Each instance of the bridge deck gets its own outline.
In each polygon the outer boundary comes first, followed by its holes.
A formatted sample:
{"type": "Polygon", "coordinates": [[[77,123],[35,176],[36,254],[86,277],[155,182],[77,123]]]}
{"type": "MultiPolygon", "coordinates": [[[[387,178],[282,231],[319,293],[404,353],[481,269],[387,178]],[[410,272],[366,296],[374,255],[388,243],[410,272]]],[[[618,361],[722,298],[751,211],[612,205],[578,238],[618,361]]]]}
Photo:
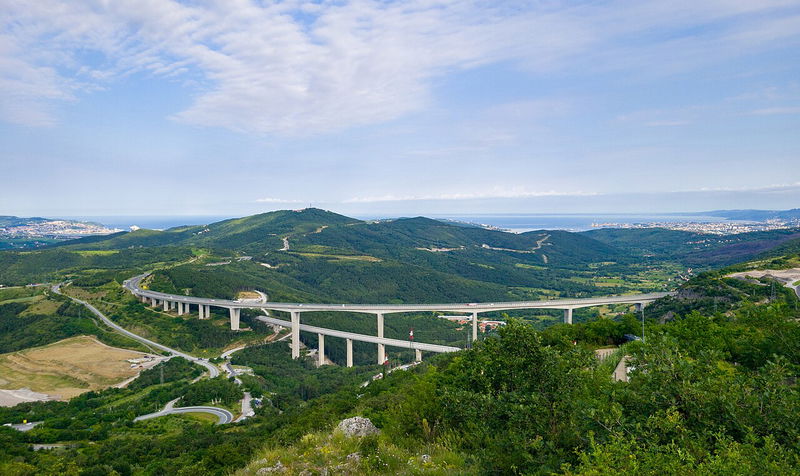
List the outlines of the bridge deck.
{"type": "Polygon", "coordinates": [[[147,275],[139,275],[125,282],[124,286],[132,292],[140,296],[185,303],[207,305],[230,308],[255,308],[278,311],[291,312],[335,311],[340,312],[355,312],[377,314],[430,311],[455,312],[467,313],[524,309],[573,309],[611,304],[625,304],[648,303],[672,293],[654,293],[593,298],[566,299],[539,301],[523,301],[480,303],[405,304],[332,304],[310,303],[284,303],[274,302],[258,303],[175,295],[140,289],[139,282],[147,275]]]}
{"type": "MultiPolygon", "coordinates": [[[[336,330],[313,326],[301,323],[299,327],[301,331],[310,332],[335,337],[396,347],[438,353],[453,352],[461,350],[460,348],[451,346],[432,344],[380,337],[336,330]]],[[[291,328],[291,322],[266,316],[258,316],[256,319],[269,324],[291,328]]]]}

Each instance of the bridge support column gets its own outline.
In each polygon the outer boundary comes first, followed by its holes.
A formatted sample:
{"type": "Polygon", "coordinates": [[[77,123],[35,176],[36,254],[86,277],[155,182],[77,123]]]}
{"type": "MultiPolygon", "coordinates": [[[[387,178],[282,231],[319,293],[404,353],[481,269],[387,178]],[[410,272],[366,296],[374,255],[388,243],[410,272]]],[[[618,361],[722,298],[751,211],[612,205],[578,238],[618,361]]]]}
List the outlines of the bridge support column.
{"type": "Polygon", "coordinates": [[[210,305],[204,305],[204,319],[210,319],[211,315],[210,314],[210,305]]]}
{"type": "Polygon", "coordinates": [[[634,308],[637,313],[642,311],[647,304],[648,303],[642,302],[638,303],[635,303],[634,308]]]}
{"type": "Polygon", "coordinates": [[[318,334],[318,367],[325,365],[325,351],[324,334],[318,334]]]}
{"type": "Polygon", "coordinates": [[[291,322],[292,326],[291,331],[291,350],[292,358],[296,359],[300,357],[300,313],[296,311],[291,311],[291,322]]]}
{"type": "Polygon", "coordinates": [[[180,316],[184,314],[184,303],[180,302],[176,302],[177,310],[177,314],[180,316]]]}
{"type": "Polygon", "coordinates": [[[422,351],[419,349],[415,349],[415,362],[421,362],[422,360],[422,351]]]}
{"type": "Polygon", "coordinates": [[[158,305],[158,300],[155,298],[150,298],[151,300],[151,306],[153,307],[157,307],[158,305]]]}
{"type": "Polygon", "coordinates": [[[476,341],[478,337],[478,313],[473,311],[472,316],[472,341],[476,341]]]}
{"type": "Polygon", "coordinates": [[[353,343],[352,339],[346,339],[346,366],[349,367],[353,367],[353,343]]]}
{"type": "Polygon", "coordinates": [[[140,296],[140,298],[141,302],[147,304],[148,302],[148,298],[144,296],[140,296]]]}
{"type": "Polygon", "coordinates": [[[166,299],[164,300],[163,301],[163,310],[164,312],[168,312],[170,309],[170,301],[167,301],[166,299]]]}
{"type": "Polygon", "coordinates": [[[572,308],[567,308],[569,309],[564,309],[564,323],[568,324],[572,324],[573,310],[572,308]]]}
{"type": "MultiPolygon", "coordinates": [[[[377,313],[377,333],[379,338],[384,338],[384,317],[383,313],[377,313]]],[[[377,356],[378,365],[383,365],[386,359],[385,350],[385,344],[378,344],[378,358],[377,356]]]]}
{"type": "Polygon", "coordinates": [[[204,305],[200,304],[198,306],[198,313],[199,319],[204,319],[204,305]]]}
{"type": "Polygon", "coordinates": [[[240,325],[240,313],[241,309],[237,308],[229,308],[230,318],[230,326],[231,330],[236,330],[236,331],[240,330],[239,323],[240,325]]]}

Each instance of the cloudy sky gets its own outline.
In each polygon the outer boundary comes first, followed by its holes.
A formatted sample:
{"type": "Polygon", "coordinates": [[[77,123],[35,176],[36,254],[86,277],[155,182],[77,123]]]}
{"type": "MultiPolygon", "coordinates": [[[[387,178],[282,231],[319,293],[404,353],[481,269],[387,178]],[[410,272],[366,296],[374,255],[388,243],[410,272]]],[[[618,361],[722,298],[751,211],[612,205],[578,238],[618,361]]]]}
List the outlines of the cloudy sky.
{"type": "Polygon", "coordinates": [[[243,215],[263,211],[312,205],[352,214],[531,212],[632,212],[693,211],[724,208],[800,208],[800,0],[544,1],[410,1],[84,0],[0,0],[0,214],[32,215],[193,214],[243,215]]]}

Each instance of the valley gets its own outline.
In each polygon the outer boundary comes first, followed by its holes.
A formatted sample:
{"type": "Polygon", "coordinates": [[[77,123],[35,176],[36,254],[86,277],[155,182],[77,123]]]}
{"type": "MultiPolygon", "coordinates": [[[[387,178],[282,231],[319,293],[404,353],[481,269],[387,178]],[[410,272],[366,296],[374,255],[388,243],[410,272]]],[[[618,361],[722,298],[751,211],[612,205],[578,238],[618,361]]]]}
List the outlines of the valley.
{"type": "MultiPolygon", "coordinates": [[[[700,395],[727,377],[713,369],[734,369],[739,384],[713,393],[747,410],[728,418],[748,421],[750,442],[790,429],[765,417],[765,412],[793,411],[796,388],[787,388],[786,399],[759,410],[737,393],[743,388],[755,397],[772,390],[758,387],[761,378],[778,378],[771,355],[800,362],[788,335],[795,335],[797,298],[791,286],[798,239],[790,232],[697,243],[697,237],[666,230],[597,230],[605,233],[535,232],[517,235],[417,218],[369,223],[314,209],[278,212],[163,232],[147,230],[77,240],[32,251],[0,253],[0,280],[10,286],[0,290],[0,387],[57,396],[69,401],[26,402],[0,409],[1,423],[38,422],[30,431],[1,430],[0,469],[48,466],[57,453],[26,453],[29,444],[61,444],[57,460],[71,465],[90,457],[97,471],[140,474],[192,472],[196,474],[253,474],[280,464],[291,474],[339,467],[365,474],[480,473],[495,468],[529,467],[553,471],[565,464],[579,472],[598,470],[607,457],[624,467],[612,449],[624,444],[614,426],[634,434],[645,421],[664,426],[678,411],[705,464],[712,464],[716,451],[696,418],[707,419],[716,403],[700,395]],[[387,367],[377,366],[375,343],[331,337],[320,343],[319,328],[408,342],[410,329],[415,341],[465,350],[420,358],[412,349],[386,347],[387,367]],[[451,301],[481,312],[480,318],[506,323],[475,335],[471,324],[437,318],[433,303],[451,301]],[[683,388],[661,380],[662,370],[630,373],[630,382],[614,383],[609,376],[625,354],[636,368],[662,369],[681,362],[683,388]],[[574,310],[573,324],[564,324],[563,309],[491,309],[491,303],[538,301],[551,305],[597,300],[602,306],[574,310]],[[364,414],[382,430],[379,436],[348,440],[333,429],[344,417],[364,414]],[[210,299],[207,316],[199,319],[196,300],[190,313],[161,301],[210,299]],[[671,292],[638,311],[622,301],[649,292],[671,292]],[[129,278],[148,273],[134,293],[159,296],[157,307],[130,294],[129,278]],[[290,313],[303,312],[295,352],[291,333],[271,325],[292,326],[290,313]],[[403,310],[377,322],[374,315],[351,312],[374,306],[403,310]],[[670,360],[673,347],[694,356],[716,352],[707,366],[700,360],[670,360]],[[685,408],[662,391],[695,395],[685,408]],[[543,438],[555,447],[524,446],[518,438],[543,438]],[[241,306],[239,329],[233,329],[227,306],[241,306]],[[603,446],[591,447],[577,435],[593,432],[603,446]],[[129,361],[151,354],[146,368],[132,369],[129,361]],[[253,416],[237,422],[245,401],[252,402],[253,416]],[[13,287],[31,282],[65,282],[59,286],[13,287]],[[717,263],[737,256],[749,258],[723,268],[717,263]],[[618,423],[608,423],[617,410],[624,415],[618,423]],[[511,455],[503,449],[510,445],[522,448],[511,455]],[[645,395],[661,396],[644,404],[645,395]],[[726,339],[708,339],[709,331],[726,339]]],[[[761,458],[790,469],[792,461],[764,454],[760,442],[746,448],[754,465],[761,458]]],[[[665,442],[655,435],[638,433],[661,455],[671,454],[665,442]]],[[[653,464],[649,453],[638,453],[644,464],[653,464]]],[[[737,429],[723,429],[738,444],[737,429]]]]}

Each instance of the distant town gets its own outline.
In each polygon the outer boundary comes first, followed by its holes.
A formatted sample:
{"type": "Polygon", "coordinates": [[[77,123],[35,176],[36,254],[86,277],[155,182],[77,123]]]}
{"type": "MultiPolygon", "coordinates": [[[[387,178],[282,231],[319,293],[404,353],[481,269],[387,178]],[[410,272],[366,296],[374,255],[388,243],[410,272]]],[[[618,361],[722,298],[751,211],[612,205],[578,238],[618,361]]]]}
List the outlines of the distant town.
{"type": "Polygon", "coordinates": [[[95,235],[103,235],[123,231],[120,229],[109,228],[101,224],[66,220],[31,220],[31,221],[0,226],[0,237],[12,238],[35,239],[45,239],[66,240],[95,235]]]}
{"type": "Polygon", "coordinates": [[[795,219],[793,220],[769,220],[762,222],[659,222],[637,223],[593,223],[592,228],[620,228],[631,229],[660,228],[698,233],[718,235],[731,235],[752,232],[780,230],[800,227],[800,220],[795,219]]]}

